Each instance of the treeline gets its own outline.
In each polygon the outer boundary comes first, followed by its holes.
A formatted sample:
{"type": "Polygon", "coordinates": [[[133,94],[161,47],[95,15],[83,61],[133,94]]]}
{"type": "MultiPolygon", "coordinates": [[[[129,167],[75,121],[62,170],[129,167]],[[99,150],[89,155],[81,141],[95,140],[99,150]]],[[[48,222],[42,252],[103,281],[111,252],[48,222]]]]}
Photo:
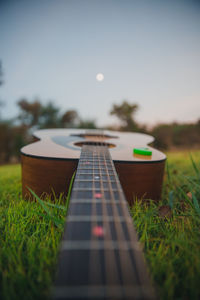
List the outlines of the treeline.
{"type": "Polygon", "coordinates": [[[135,121],[135,114],[139,108],[137,104],[131,104],[126,101],[125,100],[122,104],[118,105],[114,104],[110,112],[111,115],[116,115],[121,122],[121,124],[118,129],[124,131],[133,131],[146,133],[151,135],[155,137],[154,146],[159,149],[163,150],[178,149],[189,149],[200,148],[200,119],[195,123],[179,123],[175,122],[167,124],[159,124],[155,125],[152,129],[148,129],[145,125],[142,126],[135,121]]]}
{"type": "Polygon", "coordinates": [[[195,123],[190,123],[192,124],[184,123],[180,124],[175,122],[170,124],[161,124],[157,125],[151,130],[150,134],[151,134],[155,137],[155,141],[154,144],[157,148],[165,150],[176,149],[200,149],[200,119],[195,123]]]}
{"type": "MultiPolygon", "coordinates": [[[[68,110],[63,113],[61,113],[60,109],[51,101],[44,105],[38,99],[31,102],[26,99],[22,99],[16,103],[18,104],[19,112],[17,116],[11,120],[0,119],[0,163],[8,163],[14,161],[18,161],[20,157],[20,148],[24,145],[33,141],[32,134],[34,130],[46,128],[84,128],[95,129],[97,126],[94,120],[82,120],[79,115],[75,110],[68,110]]],[[[135,115],[139,107],[137,104],[132,104],[127,101],[123,101],[120,105],[114,104],[110,110],[110,114],[115,116],[119,119],[118,126],[106,128],[111,130],[132,131],[146,133],[154,136],[155,138],[154,146],[159,149],[166,150],[177,148],[183,149],[184,148],[200,148],[200,120],[193,124],[181,124],[177,123],[167,124],[159,124],[150,130],[146,126],[142,126],[135,121],[135,115]]]]}

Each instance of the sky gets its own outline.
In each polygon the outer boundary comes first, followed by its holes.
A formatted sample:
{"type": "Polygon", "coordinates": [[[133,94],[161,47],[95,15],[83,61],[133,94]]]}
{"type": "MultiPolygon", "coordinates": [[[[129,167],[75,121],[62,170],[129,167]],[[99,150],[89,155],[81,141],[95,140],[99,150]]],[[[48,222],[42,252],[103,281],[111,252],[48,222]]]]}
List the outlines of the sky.
{"type": "Polygon", "coordinates": [[[200,0],[108,0],[0,0],[0,59],[2,63],[4,84],[0,89],[0,98],[5,104],[1,111],[1,118],[14,118],[18,112],[16,102],[23,97],[33,102],[37,97],[44,104],[50,100],[64,112],[69,109],[76,109],[83,119],[96,119],[98,126],[116,124],[117,119],[108,115],[113,104],[119,104],[125,99],[132,103],[136,103],[140,106],[136,116],[137,121],[142,124],[152,125],[163,122],[194,122],[200,119],[200,0]],[[97,81],[96,76],[99,72],[104,75],[104,81],[97,81]]]}

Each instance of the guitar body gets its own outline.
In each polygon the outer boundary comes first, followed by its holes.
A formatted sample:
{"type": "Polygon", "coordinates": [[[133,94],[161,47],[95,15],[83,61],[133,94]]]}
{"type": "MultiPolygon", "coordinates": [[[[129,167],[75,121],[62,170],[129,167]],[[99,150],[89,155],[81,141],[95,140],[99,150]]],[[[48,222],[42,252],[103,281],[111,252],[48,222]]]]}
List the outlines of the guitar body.
{"type": "Polygon", "coordinates": [[[136,197],[147,199],[160,199],[164,168],[166,156],[162,153],[148,145],[153,141],[153,137],[143,134],[92,130],[64,129],[53,129],[51,130],[38,130],[34,135],[38,141],[22,148],[22,176],[23,198],[31,198],[28,188],[31,188],[40,198],[44,193],[57,195],[66,193],[73,173],[76,170],[64,232],[61,244],[52,296],[53,300],[81,300],[132,300],[141,299],[152,300],[156,299],[156,294],[148,272],[129,211],[127,201],[131,204],[136,197]]]}
{"type": "Polygon", "coordinates": [[[106,131],[75,129],[47,129],[35,131],[34,135],[37,141],[21,149],[22,159],[22,187],[23,197],[28,199],[32,197],[27,187],[31,188],[38,196],[55,193],[57,196],[61,193],[66,194],[72,176],[77,167],[81,151],[81,146],[86,143],[99,142],[108,145],[110,154],[112,159],[127,200],[131,204],[136,197],[146,199],[160,199],[162,186],[164,169],[166,157],[163,153],[149,146],[149,144],[153,142],[154,138],[149,135],[137,133],[127,133],[110,131],[106,131]],[[152,155],[143,155],[133,154],[133,148],[140,148],[147,147],[152,151],[152,155]]]}

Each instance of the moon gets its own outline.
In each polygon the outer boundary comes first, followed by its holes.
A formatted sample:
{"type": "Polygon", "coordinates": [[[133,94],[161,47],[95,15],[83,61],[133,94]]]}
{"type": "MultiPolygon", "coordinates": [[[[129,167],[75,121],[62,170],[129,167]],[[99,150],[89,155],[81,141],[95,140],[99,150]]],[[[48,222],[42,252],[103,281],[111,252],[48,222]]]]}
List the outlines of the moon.
{"type": "Polygon", "coordinates": [[[104,80],[104,75],[102,73],[98,73],[96,76],[96,80],[100,82],[104,80]]]}

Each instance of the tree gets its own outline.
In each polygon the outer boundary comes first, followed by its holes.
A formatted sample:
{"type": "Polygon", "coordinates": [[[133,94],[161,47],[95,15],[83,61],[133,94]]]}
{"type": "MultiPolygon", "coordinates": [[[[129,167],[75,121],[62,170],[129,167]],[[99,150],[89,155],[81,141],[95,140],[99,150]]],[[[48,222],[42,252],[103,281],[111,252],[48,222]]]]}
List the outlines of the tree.
{"type": "MultiPolygon", "coordinates": [[[[2,67],[2,63],[0,60],[0,87],[3,83],[3,78],[2,80],[3,74],[2,67]]],[[[4,104],[1,100],[0,98],[0,107],[4,105],[2,104],[4,104]]],[[[1,115],[0,117],[1,119],[1,115]]]]}
{"type": "Polygon", "coordinates": [[[3,83],[3,78],[2,80],[3,74],[2,67],[2,63],[0,60],[0,85],[4,84],[3,83]]]}
{"type": "Polygon", "coordinates": [[[54,106],[53,102],[49,101],[46,105],[42,105],[40,101],[40,100],[37,99],[32,102],[31,102],[26,99],[22,99],[17,103],[20,108],[20,112],[18,116],[18,118],[21,122],[23,126],[27,126],[27,128],[33,128],[31,127],[35,126],[38,128],[48,128],[59,127],[60,125],[60,118],[59,113],[60,109],[58,107],[54,106]]]}
{"type": "Polygon", "coordinates": [[[22,125],[18,126],[14,126],[12,122],[13,121],[1,121],[0,124],[0,163],[9,163],[12,158],[19,159],[20,157],[20,148],[30,141],[29,137],[27,135],[27,127],[26,127],[22,125]]]}
{"type": "Polygon", "coordinates": [[[40,100],[36,100],[33,102],[32,103],[25,99],[22,99],[17,103],[21,110],[19,115],[18,118],[22,123],[22,125],[26,125],[29,129],[30,128],[33,126],[38,124],[39,118],[41,116],[42,106],[39,101],[40,100]]]}
{"type": "Polygon", "coordinates": [[[11,153],[13,145],[12,134],[11,126],[10,122],[5,121],[1,121],[0,126],[0,163],[5,162],[3,163],[8,163],[11,157],[11,153]]]}
{"type": "Polygon", "coordinates": [[[173,128],[172,124],[159,124],[155,126],[150,133],[151,133],[152,137],[153,135],[155,139],[154,143],[154,146],[159,149],[168,149],[173,146],[173,128]]]}
{"type": "Polygon", "coordinates": [[[47,128],[70,127],[75,127],[80,120],[78,114],[75,110],[70,110],[66,111],[62,116],[60,113],[60,109],[51,101],[44,105],[37,99],[30,103],[27,99],[22,99],[17,103],[20,108],[20,112],[18,116],[18,120],[20,120],[22,125],[27,127],[27,129],[34,127],[39,128],[37,129],[47,128]]]}
{"type": "Polygon", "coordinates": [[[111,115],[116,115],[120,120],[122,124],[121,129],[121,130],[128,131],[135,131],[139,129],[138,125],[134,119],[134,116],[136,112],[138,109],[138,105],[136,104],[132,104],[124,100],[121,105],[114,104],[110,112],[111,115]]]}
{"type": "Polygon", "coordinates": [[[57,128],[61,126],[61,119],[59,113],[60,109],[54,105],[52,101],[49,101],[47,104],[42,106],[41,113],[38,124],[39,128],[57,128]]]}
{"type": "Polygon", "coordinates": [[[62,127],[68,127],[68,128],[70,127],[74,127],[79,119],[78,113],[74,110],[69,110],[67,111],[66,111],[63,115],[61,119],[61,123],[62,127]]]}

